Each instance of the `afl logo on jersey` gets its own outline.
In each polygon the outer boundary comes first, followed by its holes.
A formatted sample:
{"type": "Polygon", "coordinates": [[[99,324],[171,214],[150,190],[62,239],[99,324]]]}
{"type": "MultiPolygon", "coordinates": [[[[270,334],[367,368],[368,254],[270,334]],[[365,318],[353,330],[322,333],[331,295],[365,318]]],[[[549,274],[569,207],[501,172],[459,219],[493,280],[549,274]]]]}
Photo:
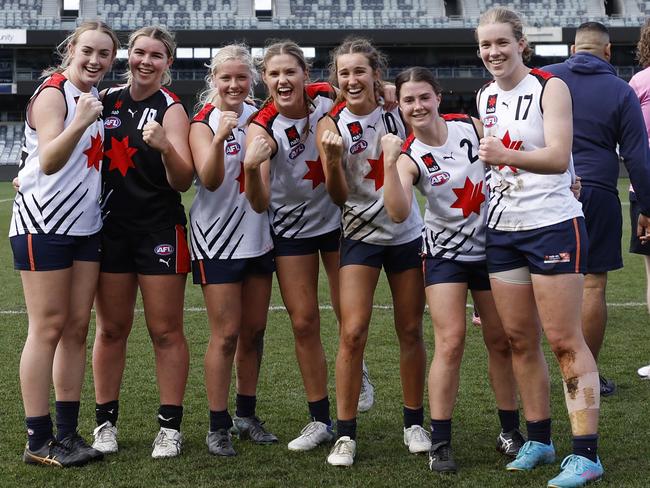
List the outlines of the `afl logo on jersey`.
{"type": "Polygon", "coordinates": [[[294,147],[300,143],[300,135],[295,125],[292,125],[292,126],[284,130],[287,137],[290,147],[294,147]]]}
{"type": "Polygon", "coordinates": [[[440,171],[440,167],[437,164],[432,154],[428,153],[421,156],[421,158],[427,169],[429,173],[434,173],[438,171],[440,171]]]}
{"type": "Polygon", "coordinates": [[[114,129],[120,127],[121,123],[121,121],[118,117],[112,116],[109,117],[104,120],[104,125],[106,129],[114,129]]]}
{"type": "Polygon", "coordinates": [[[300,143],[300,144],[291,150],[289,154],[289,158],[292,160],[298,157],[305,149],[305,148],[304,144],[300,143]]]}
{"type": "Polygon", "coordinates": [[[174,246],[170,244],[158,244],[154,249],[154,253],[157,255],[162,256],[166,256],[170,255],[174,253],[174,246]]]}
{"type": "Polygon", "coordinates": [[[363,134],[363,130],[361,124],[357,121],[353,121],[355,122],[348,123],[347,126],[351,136],[353,142],[359,141],[362,138],[363,134]]]}
{"type": "Polygon", "coordinates": [[[496,111],[497,99],[497,94],[493,94],[488,96],[487,102],[486,113],[490,114],[495,112],[496,111]]]}
{"type": "Polygon", "coordinates": [[[225,151],[227,155],[235,155],[239,153],[241,149],[241,147],[238,143],[234,142],[235,143],[229,143],[226,147],[225,151]]]}
{"type": "Polygon", "coordinates": [[[447,172],[442,172],[436,174],[430,175],[429,179],[432,186],[439,186],[447,182],[450,178],[450,174],[447,172]]]}
{"type": "Polygon", "coordinates": [[[357,154],[365,150],[368,146],[367,142],[365,140],[361,140],[351,146],[350,149],[350,153],[353,154],[357,154]]]}
{"type": "Polygon", "coordinates": [[[494,127],[497,123],[498,119],[496,115],[488,115],[483,119],[483,123],[484,127],[489,128],[494,127]]]}

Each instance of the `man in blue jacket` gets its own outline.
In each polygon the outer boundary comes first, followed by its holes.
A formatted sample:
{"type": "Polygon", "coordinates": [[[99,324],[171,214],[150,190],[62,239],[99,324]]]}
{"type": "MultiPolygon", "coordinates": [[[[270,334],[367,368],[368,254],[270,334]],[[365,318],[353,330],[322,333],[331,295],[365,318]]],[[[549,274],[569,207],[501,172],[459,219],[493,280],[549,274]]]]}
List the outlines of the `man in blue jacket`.
{"type": "MultiPolygon", "coordinates": [[[[573,99],[573,157],[576,174],[581,177],[582,189],[580,199],[585,217],[589,240],[587,268],[583,298],[582,325],[586,341],[596,359],[603,343],[607,318],[606,292],[607,272],[623,267],[621,248],[622,224],[621,206],[617,189],[620,153],[638,197],[642,214],[638,222],[648,229],[650,211],[650,153],[647,134],[638,98],[628,84],[617,76],[616,71],[610,63],[611,45],[607,28],[599,22],[585,22],[577,29],[571,57],[564,62],[542,68],[554,74],[567,83],[573,99]]],[[[601,397],[613,394],[616,388],[614,382],[601,377],[601,397]]]]}

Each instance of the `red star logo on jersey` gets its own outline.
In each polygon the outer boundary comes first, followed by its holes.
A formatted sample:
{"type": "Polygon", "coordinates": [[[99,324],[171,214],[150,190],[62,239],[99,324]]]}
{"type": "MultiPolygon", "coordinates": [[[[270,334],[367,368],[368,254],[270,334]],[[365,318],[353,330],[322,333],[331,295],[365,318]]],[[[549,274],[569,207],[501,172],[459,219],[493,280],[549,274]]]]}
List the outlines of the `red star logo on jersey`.
{"type": "MultiPolygon", "coordinates": [[[[508,130],[506,132],[501,140],[501,141],[506,148],[516,150],[520,150],[523,143],[522,141],[511,140],[508,130]]],[[[507,166],[516,174],[518,169],[511,166],[507,166]]],[[[503,164],[499,164],[499,169],[502,169],[507,165],[503,164]]]]}
{"type": "Polygon", "coordinates": [[[383,160],[384,156],[382,151],[378,159],[368,159],[368,163],[371,165],[371,170],[365,175],[365,179],[375,179],[375,191],[378,191],[383,186],[384,182],[384,162],[383,160]]]}
{"type": "Polygon", "coordinates": [[[485,201],[485,196],[483,192],[483,180],[478,185],[474,185],[469,178],[466,177],[465,183],[463,188],[452,188],[458,199],[450,207],[462,209],[463,217],[466,218],[473,212],[480,215],[481,204],[485,201]]]}
{"type": "Polygon", "coordinates": [[[100,171],[100,167],[103,155],[103,143],[101,135],[97,134],[96,136],[91,136],[91,144],[89,148],[85,150],[83,154],[87,155],[87,167],[89,168],[93,167],[98,171],[100,171]]]}
{"type": "Polygon", "coordinates": [[[129,139],[126,135],[121,141],[114,137],[111,137],[111,149],[105,152],[105,154],[110,160],[109,172],[116,169],[122,174],[123,178],[129,169],[130,168],[135,168],[135,165],[131,157],[137,152],[136,148],[129,147],[129,139]]]}
{"type": "Polygon", "coordinates": [[[303,179],[308,180],[312,180],[312,189],[316,189],[321,183],[325,183],[325,177],[320,157],[315,161],[306,160],[305,162],[308,167],[308,171],[303,177],[303,179]]]}
{"type": "Polygon", "coordinates": [[[121,107],[123,103],[123,101],[121,100],[117,100],[114,105],[114,110],[119,110],[121,107]]]}
{"type": "Polygon", "coordinates": [[[240,194],[245,192],[245,175],[243,163],[244,162],[240,161],[240,173],[236,180],[239,184],[239,192],[240,194]]]}

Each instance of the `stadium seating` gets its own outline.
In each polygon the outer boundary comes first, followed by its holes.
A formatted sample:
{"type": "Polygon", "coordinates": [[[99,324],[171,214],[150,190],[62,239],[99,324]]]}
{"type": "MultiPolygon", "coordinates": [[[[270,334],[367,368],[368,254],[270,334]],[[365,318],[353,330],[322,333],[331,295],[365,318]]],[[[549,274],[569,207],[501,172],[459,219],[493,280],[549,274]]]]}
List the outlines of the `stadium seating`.
{"type": "Polygon", "coordinates": [[[24,124],[9,123],[7,124],[0,124],[0,165],[14,165],[20,162],[24,124]]]}

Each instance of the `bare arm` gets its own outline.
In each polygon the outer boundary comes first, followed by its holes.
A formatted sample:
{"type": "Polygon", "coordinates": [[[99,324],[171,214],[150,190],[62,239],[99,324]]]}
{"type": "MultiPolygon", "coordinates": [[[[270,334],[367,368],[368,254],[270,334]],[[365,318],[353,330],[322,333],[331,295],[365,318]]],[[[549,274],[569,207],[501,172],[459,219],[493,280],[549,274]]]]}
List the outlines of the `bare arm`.
{"type": "Polygon", "coordinates": [[[180,104],[175,104],[168,109],[164,116],[162,126],[153,120],[144,125],[142,136],[144,142],[161,153],[168,182],[175,191],[185,191],[190,187],[194,174],[194,168],[189,143],[189,121],[184,109],[180,104]]]}
{"type": "Polygon", "coordinates": [[[74,118],[68,126],[64,128],[64,122],[66,110],[65,100],[60,91],[53,89],[44,89],[34,101],[29,111],[31,122],[36,129],[38,137],[40,169],[47,175],[51,175],[59,171],[68,161],[73,151],[88,127],[95,122],[102,111],[102,103],[90,93],[84,93],[79,97],[74,118]]]}
{"type": "Polygon", "coordinates": [[[417,171],[415,167],[406,155],[400,154],[402,142],[400,138],[392,134],[387,134],[382,137],[381,142],[384,158],[384,205],[387,212],[393,222],[401,222],[407,219],[411,212],[412,198],[412,187],[414,179],[417,177],[417,171]]]}
{"type": "Polygon", "coordinates": [[[246,196],[254,210],[259,213],[266,211],[270,203],[270,158],[276,146],[273,140],[263,128],[255,124],[251,124],[248,130],[246,140],[246,153],[244,162],[245,180],[245,188],[246,196]]]}
{"type": "Polygon", "coordinates": [[[326,188],[331,198],[336,205],[341,206],[345,203],[348,197],[348,187],[342,163],[342,159],[345,148],[344,147],[342,138],[338,133],[335,123],[331,118],[326,116],[321,119],[317,125],[316,142],[325,175],[326,183],[326,188]]]}
{"type": "Polygon", "coordinates": [[[572,106],[569,91],[565,83],[557,78],[553,78],[548,81],[542,97],[542,107],[544,111],[544,128],[545,147],[530,151],[522,151],[506,148],[498,138],[491,136],[481,138],[479,152],[479,158],[489,165],[507,165],[540,174],[556,174],[565,172],[568,168],[572,146],[573,129],[572,120],[572,106]]]}
{"type": "Polygon", "coordinates": [[[214,191],[222,184],[225,172],[224,163],[224,144],[231,132],[237,125],[238,121],[238,115],[234,112],[222,112],[216,133],[213,134],[209,126],[203,123],[193,123],[190,127],[190,136],[189,140],[196,173],[203,186],[210,191],[214,191]]]}

